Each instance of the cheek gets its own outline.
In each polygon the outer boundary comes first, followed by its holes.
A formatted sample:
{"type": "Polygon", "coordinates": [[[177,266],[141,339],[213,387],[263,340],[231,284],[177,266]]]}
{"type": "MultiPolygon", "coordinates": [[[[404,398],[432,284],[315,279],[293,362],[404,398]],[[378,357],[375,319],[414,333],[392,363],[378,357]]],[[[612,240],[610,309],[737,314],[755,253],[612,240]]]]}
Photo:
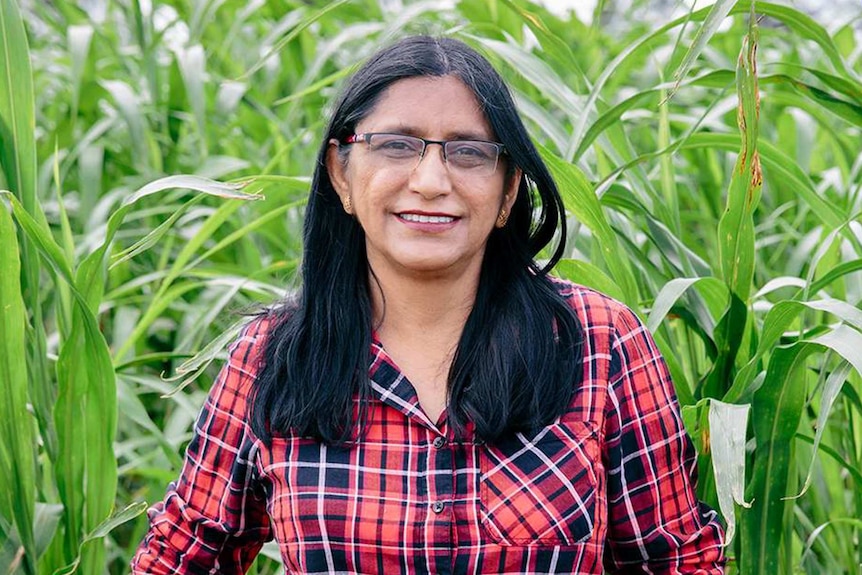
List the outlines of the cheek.
{"type": "Polygon", "coordinates": [[[377,173],[368,173],[356,174],[351,182],[350,191],[352,197],[356,215],[361,220],[368,221],[373,218],[380,218],[391,207],[401,188],[398,181],[379,172],[377,173]]]}
{"type": "Polygon", "coordinates": [[[352,181],[351,190],[355,197],[360,197],[368,201],[376,203],[382,202],[388,197],[397,192],[401,187],[402,182],[380,170],[376,171],[369,171],[362,173],[357,173],[352,181]]]}

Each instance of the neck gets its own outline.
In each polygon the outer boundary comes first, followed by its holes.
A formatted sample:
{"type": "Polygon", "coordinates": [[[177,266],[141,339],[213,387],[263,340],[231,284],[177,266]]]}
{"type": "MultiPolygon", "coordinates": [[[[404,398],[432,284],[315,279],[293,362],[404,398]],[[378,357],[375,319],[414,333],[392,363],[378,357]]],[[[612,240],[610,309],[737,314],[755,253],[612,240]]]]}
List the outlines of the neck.
{"type": "Polygon", "coordinates": [[[384,338],[384,334],[437,340],[447,340],[451,344],[457,342],[474,304],[479,282],[479,269],[467,270],[463,273],[437,276],[403,275],[377,271],[368,278],[372,300],[374,324],[379,335],[384,338]]]}
{"type": "Polygon", "coordinates": [[[475,302],[481,266],[481,260],[477,265],[446,274],[406,274],[389,266],[370,266],[376,272],[369,278],[374,320],[378,337],[389,355],[412,384],[420,406],[432,422],[438,421],[448,401],[448,376],[454,356],[466,322],[475,302]]]}

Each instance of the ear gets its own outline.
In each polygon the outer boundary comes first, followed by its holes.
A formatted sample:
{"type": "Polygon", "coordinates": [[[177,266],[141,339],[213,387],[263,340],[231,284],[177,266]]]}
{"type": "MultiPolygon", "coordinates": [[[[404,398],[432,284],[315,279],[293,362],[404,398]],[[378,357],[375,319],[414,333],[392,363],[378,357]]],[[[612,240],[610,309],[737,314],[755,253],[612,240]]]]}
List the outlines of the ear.
{"type": "Polygon", "coordinates": [[[343,205],[349,201],[349,181],[346,170],[347,166],[339,154],[339,144],[335,139],[331,139],[328,144],[326,155],[326,168],[331,182],[343,205]]]}
{"type": "Polygon", "coordinates": [[[501,206],[507,213],[511,213],[512,208],[517,198],[519,188],[523,175],[521,168],[516,168],[504,184],[504,191],[503,202],[501,206]]]}

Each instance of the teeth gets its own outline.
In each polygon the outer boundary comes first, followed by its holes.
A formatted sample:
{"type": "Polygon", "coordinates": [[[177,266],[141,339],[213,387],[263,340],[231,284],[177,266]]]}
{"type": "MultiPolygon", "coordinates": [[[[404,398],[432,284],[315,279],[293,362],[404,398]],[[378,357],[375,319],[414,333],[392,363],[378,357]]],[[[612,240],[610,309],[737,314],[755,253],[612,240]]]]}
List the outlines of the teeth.
{"type": "Polygon", "coordinates": [[[432,216],[416,214],[400,214],[399,217],[404,220],[413,222],[424,223],[449,223],[454,221],[455,217],[445,216],[432,216]]]}

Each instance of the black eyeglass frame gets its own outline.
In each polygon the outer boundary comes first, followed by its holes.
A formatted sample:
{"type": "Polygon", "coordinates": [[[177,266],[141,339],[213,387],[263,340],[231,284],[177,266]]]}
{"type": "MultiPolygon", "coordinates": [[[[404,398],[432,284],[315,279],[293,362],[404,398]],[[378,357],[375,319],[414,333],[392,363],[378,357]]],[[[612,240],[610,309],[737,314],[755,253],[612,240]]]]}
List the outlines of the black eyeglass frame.
{"type": "Polygon", "coordinates": [[[394,132],[367,132],[365,133],[355,133],[347,136],[341,140],[342,144],[347,145],[362,142],[369,144],[372,136],[397,136],[410,138],[423,142],[423,147],[419,154],[419,162],[423,159],[429,144],[436,144],[441,146],[444,160],[448,167],[448,157],[446,145],[455,142],[474,142],[493,145],[497,150],[497,154],[494,165],[494,169],[491,173],[495,170],[501,156],[507,155],[505,145],[499,142],[472,138],[469,139],[461,138],[449,140],[436,140],[428,139],[413,135],[394,132]]]}

